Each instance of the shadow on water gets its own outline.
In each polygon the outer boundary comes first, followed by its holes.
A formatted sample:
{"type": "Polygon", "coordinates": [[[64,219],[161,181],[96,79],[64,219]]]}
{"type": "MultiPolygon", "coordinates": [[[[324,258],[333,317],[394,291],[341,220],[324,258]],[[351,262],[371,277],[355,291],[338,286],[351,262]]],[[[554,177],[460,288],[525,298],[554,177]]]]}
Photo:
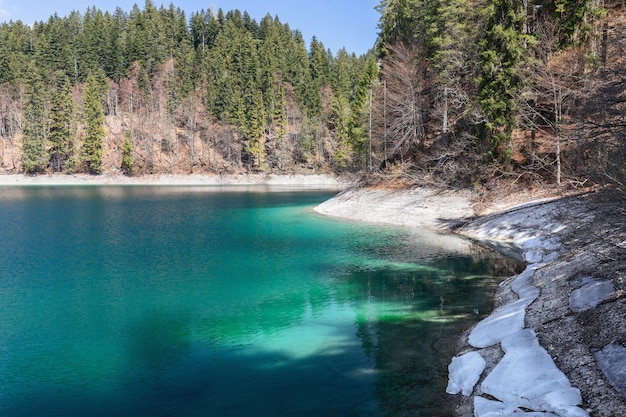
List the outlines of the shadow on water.
{"type": "Polygon", "coordinates": [[[407,416],[454,416],[452,398],[445,394],[447,383],[447,367],[451,358],[456,352],[456,344],[461,333],[488,314],[494,305],[492,295],[502,278],[521,271],[522,265],[514,260],[499,257],[479,246],[472,246],[473,256],[456,256],[452,259],[440,258],[431,260],[428,268],[419,272],[405,271],[394,272],[375,270],[355,271],[347,276],[360,287],[360,291],[368,295],[364,298],[379,302],[383,300],[396,308],[381,309],[369,314],[367,305],[361,306],[358,318],[357,334],[361,341],[363,351],[375,361],[377,373],[376,391],[382,410],[381,415],[398,417],[407,416]]]}
{"type": "MultiPolygon", "coordinates": [[[[432,346],[419,346],[426,343],[418,337],[411,340],[399,334],[407,324],[387,323],[378,327],[378,337],[384,340],[376,351],[375,358],[377,365],[375,371],[353,366],[353,347],[337,348],[319,355],[294,358],[282,352],[234,350],[220,353],[219,357],[198,354],[188,355],[187,342],[177,334],[170,334],[172,341],[160,334],[157,341],[151,333],[157,323],[145,323],[147,329],[138,329],[137,338],[130,343],[142,357],[142,362],[127,370],[121,376],[120,385],[125,392],[110,392],[107,388],[66,386],[61,389],[37,390],[20,399],[5,399],[0,409],[3,415],[14,416],[192,416],[197,415],[220,416],[398,416],[405,412],[425,411],[425,415],[446,416],[445,407],[435,393],[443,384],[439,361],[431,355],[424,357],[424,352],[430,350],[432,346]],[[406,365],[400,370],[395,364],[401,359],[406,365]],[[371,392],[370,386],[375,386],[376,393],[371,392]],[[379,401],[373,400],[374,394],[379,397],[379,401]]],[[[412,324],[419,335],[420,323],[416,321],[412,324]]]]}
{"type": "MultiPolygon", "coordinates": [[[[130,323],[124,334],[126,350],[116,385],[92,383],[36,388],[19,398],[2,398],[0,414],[10,416],[195,416],[284,416],[442,416],[453,416],[453,404],[445,392],[448,362],[453,353],[457,336],[491,309],[490,289],[497,287],[499,279],[483,274],[472,274],[473,270],[485,272],[483,262],[494,263],[486,256],[482,258],[456,257],[451,268],[449,259],[433,259],[428,268],[396,270],[357,266],[346,268],[339,279],[352,288],[349,292],[332,294],[337,303],[352,303],[356,314],[351,323],[356,338],[345,338],[345,328],[331,325],[324,337],[342,339],[343,343],[324,344],[303,355],[295,355],[287,349],[273,349],[246,339],[245,326],[259,327],[266,338],[300,320],[307,299],[327,299],[329,294],[307,295],[286,292],[265,306],[261,300],[258,308],[237,315],[242,328],[233,330],[232,323],[221,328],[217,322],[198,323],[191,314],[180,308],[147,309],[130,323]],[[214,346],[210,349],[194,347],[199,338],[214,346]],[[448,266],[448,275],[442,276],[437,266],[441,262],[448,266]],[[219,344],[230,330],[233,343],[219,344]],[[296,314],[286,305],[303,305],[296,314]],[[359,354],[365,359],[354,361],[359,354]],[[355,291],[363,296],[354,298],[355,291]]],[[[505,262],[496,269],[511,272],[510,265],[505,262]]]]}

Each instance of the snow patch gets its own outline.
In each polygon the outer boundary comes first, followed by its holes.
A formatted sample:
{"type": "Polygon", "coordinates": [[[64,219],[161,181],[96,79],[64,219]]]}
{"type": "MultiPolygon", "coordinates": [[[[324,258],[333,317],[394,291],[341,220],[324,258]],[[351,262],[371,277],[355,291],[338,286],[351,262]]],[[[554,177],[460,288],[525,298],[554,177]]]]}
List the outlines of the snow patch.
{"type": "Polygon", "coordinates": [[[532,264],[541,262],[543,259],[543,255],[541,251],[537,250],[530,250],[532,251],[527,251],[525,254],[525,259],[528,263],[532,264]]]}
{"type": "MultiPolygon", "coordinates": [[[[550,206],[538,205],[508,212],[504,221],[501,215],[495,223],[488,220],[475,223],[465,230],[466,234],[479,239],[496,239],[511,242],[521,248],[524,260],[529,264],[523,272],[507,283],[519,299],[496,309],[492,314],[477,324],[470,332],[468,342],[472,347],[480,349],[501,343],[504,355],[482,382],[478,391],[493,398],[474,397],[474,417],[550,416],[567,417],[588,417],[588,413],[578,406],[582,403],[580,391],[571,385],[564,373],[560,371],[547,351],[541,347],[533,330],[524,328],[526,308],[540,296],[540,289],[534,286],[532,280],[537,269],[557,259],[564,249],[555,234],[566,227],[553,219],[550,206]]],[[[581,301],[574,301],[575,305],[583,304],[600,296],[606,296],[607,288],[600,286],[586,287],[582,284],[578,290],[581,301]]],[[[624,361],[626,361],[626,348],[624,348],[624,361]]],[[[458,370],[454,377],[459,378],[458,370]]],[[[626,380],[626,375],[621,380],[626,380]]]]}
{"type": "Polygon", "coordinates": [[[596,360],[600,368],[606,376],[609,381],[622,395],[626,397],[626,347],[612,344],[607,346],[602,350],[595,353],[596,360]]]}
{"type": "Polygon", "coordinates": [[[511,285],[511,289],[519,296],[520,300],[526,300],[529,306],[540,294],[540,290],[531,284],[531,280],[534,272],[538,267],[538,265],[530,265],[520,274],[514,279],[511,285]]]}
{"type": "Polygon", "coordinates": [[[523,329],[526,310],[526,307],[532,302],[527,299],[521,299],[496,309],[491,315],[484,319],[475,326],[470,333],[469,338],[470,345],[476,348],[483,348],[491,346],[501,342],[504,337],[517,332],[523,329]]]}
{"type": "Polygon", "coordinates": [[[482,373],[486,366],[486,362],[482,356],[477,352],[470,352],[460,356],[454,357],[448,367],[449,373],[449,383],[446,392],[450,394],[457,394],[460,392],[465,396],[469,396],[472,392],[482,373]]]}
{"type": "Polygon", "coordinates": [[[588,416],[585,411],[577,407],[582,401],[579,391],[571,386],[569,380],[556,366],[547,351],[540,346],[534,332],[529,329],[525,329],[504,338],[502,344],[505,354],[501,361],[485,379],[481,386],[484,393],[488,394],[501,401],[508,406],[518,407],[541,412],[552,412],[561,417],[588,416]]]}
{"type": "Polygon", "coordinates": [[[557,416],[557,414],[541,412],[525,412],[520,408],[508,405],[498,401],[489,400],[479,396],[475,396],[474,399],[474,415],[478,417],[548,417],[557,416]]]}
{"type": "Polygon", "coordinates": [[[569,304],[572,311],[577,313],[582,312],[596,308],[602,302],[610,298],[615,291],[615,288],[613,282],[609,280],[595,280],[591,278],[585,278],[581,287],[573,291],[570,297],[569,304]]]}

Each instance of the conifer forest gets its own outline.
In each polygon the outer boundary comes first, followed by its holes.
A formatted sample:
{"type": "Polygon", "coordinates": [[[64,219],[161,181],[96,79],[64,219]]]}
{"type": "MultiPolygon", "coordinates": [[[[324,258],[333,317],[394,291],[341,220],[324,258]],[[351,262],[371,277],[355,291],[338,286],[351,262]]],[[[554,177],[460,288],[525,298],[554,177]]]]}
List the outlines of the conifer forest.
{"type": "Polygon", "coordinates": [[[382,0],[376,8],[380,15],[377,45],[360,57],[344,49],[332,53],[315,37],[308,43],[297,29],[269,14],[258,22],[242,10],[184,11],[174,5],[160,6],[146,0],[144,6],[110,12],[91,7],[29,26],[17,20],[0,24],[0,173],[123,173],[129,175],[211,173],[363,173],[370,178],[399,179],[420,184],[440,182],[461,186],[475,186],[496,178],[577,186],[592,182],[623,184],[625,180],[624,60],[626,9],[624,1],[580,0],[382,0]]]}

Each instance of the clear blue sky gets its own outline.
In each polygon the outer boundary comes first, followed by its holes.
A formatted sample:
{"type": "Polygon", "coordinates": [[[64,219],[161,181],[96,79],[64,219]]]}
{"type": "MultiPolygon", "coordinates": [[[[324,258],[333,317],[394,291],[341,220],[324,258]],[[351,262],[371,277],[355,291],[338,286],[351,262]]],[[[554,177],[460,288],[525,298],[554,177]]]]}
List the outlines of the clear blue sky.
{"type": "MultiPolygon", "coordinates": [[[[308,46],[312,37],[315,36],[335,53],[343,46],[350,52],[361,54],[366,52],[374,45],[377,34],[377,24],[379,15],[374,9],[380,0],[248,0],[152,0],[153,4],[159,8],[162,4],[167,7],[171,3],[185,11],[187,18],[195,11],[221,8],[225,11],[236,9],[247,12],[258,21],[269,12],[273,16],[278,16],[282,23],[289,23],[290,27],[301,31],[308,46]]],[[[143,9],[146,0],[0,0],[0,21],[19,20],[26,24],[31,24],[36,21],[46,20],[56,12],[60,16],[66,16],[73,10],[84,12],[88,6],[94,6],[103,11],[114,11],[117,6],[129,13],[135,3],[143,9]]]]}

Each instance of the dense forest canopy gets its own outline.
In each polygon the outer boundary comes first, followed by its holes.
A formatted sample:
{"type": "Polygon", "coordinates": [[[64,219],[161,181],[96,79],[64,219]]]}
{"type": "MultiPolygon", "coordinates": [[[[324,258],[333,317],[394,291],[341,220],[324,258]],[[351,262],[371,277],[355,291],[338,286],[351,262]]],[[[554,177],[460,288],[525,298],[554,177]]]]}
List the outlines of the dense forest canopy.
{"type": "Polygon", "coordinates": [[[157,7],[149,0],[142,7],[105,13],[93,7],[62,17],[55,15],[30,27],[18,21],[0,24],[0,169],[5,172],[172,173],[317,172],[360,171],[386,178],[397,176],[414,182],[439,181],[462,186],[481,184],[495,177],[582,184],[590,179],[623,182],[623,40],[624,8],[623,1],[583,0],[382,0],[379,5],[379,38],[376,49],[360,57],[343,49],[334,55],[315,37],[307,46],[300,32],[270,14],[258,22],[242,11],[197,11],[188,16],[174,5],[157,7]]]}
{"type": "Polygon", "coordinates": [[[92,8],[63,17],[55,15],[30,27],[18,21],[0,25],[0,161],[5,171],[46,172],[99,172],[121,170],[136,173],[168,173],[266,171],[327,171],[352,167],[359,163],[355,150],[362,143],[363,119],[368,100],[363,91],[378,78],[374,55],[357,56],[342,49],[334,56],[315,38],[306,46],[301,33],[269,14],[259,22],[239,10],[214,12],[202,10],[188,16],[173,5],[158,8],[149,0],[141,10],[137,5],[129,13],[117,8],[113,14],[92,8]]]}
{"type": "Polygon", "coordinates": [[[516,181],[550,182],[577,186],[589,182],[623,183],[624,171],[623,73],[625,6],[623,1],[599,0],[383,0],[377,8],[381,14],[378,53],[382,61],[381,79],[386,86],[386,120],[382,131],[388,143],[406,145],[395,156],[411,163],[405,174],[418,173],[418,181],[431,180],[460,184],[465,177],[477,185],[494,178],[510,178],[516,181]]]}

